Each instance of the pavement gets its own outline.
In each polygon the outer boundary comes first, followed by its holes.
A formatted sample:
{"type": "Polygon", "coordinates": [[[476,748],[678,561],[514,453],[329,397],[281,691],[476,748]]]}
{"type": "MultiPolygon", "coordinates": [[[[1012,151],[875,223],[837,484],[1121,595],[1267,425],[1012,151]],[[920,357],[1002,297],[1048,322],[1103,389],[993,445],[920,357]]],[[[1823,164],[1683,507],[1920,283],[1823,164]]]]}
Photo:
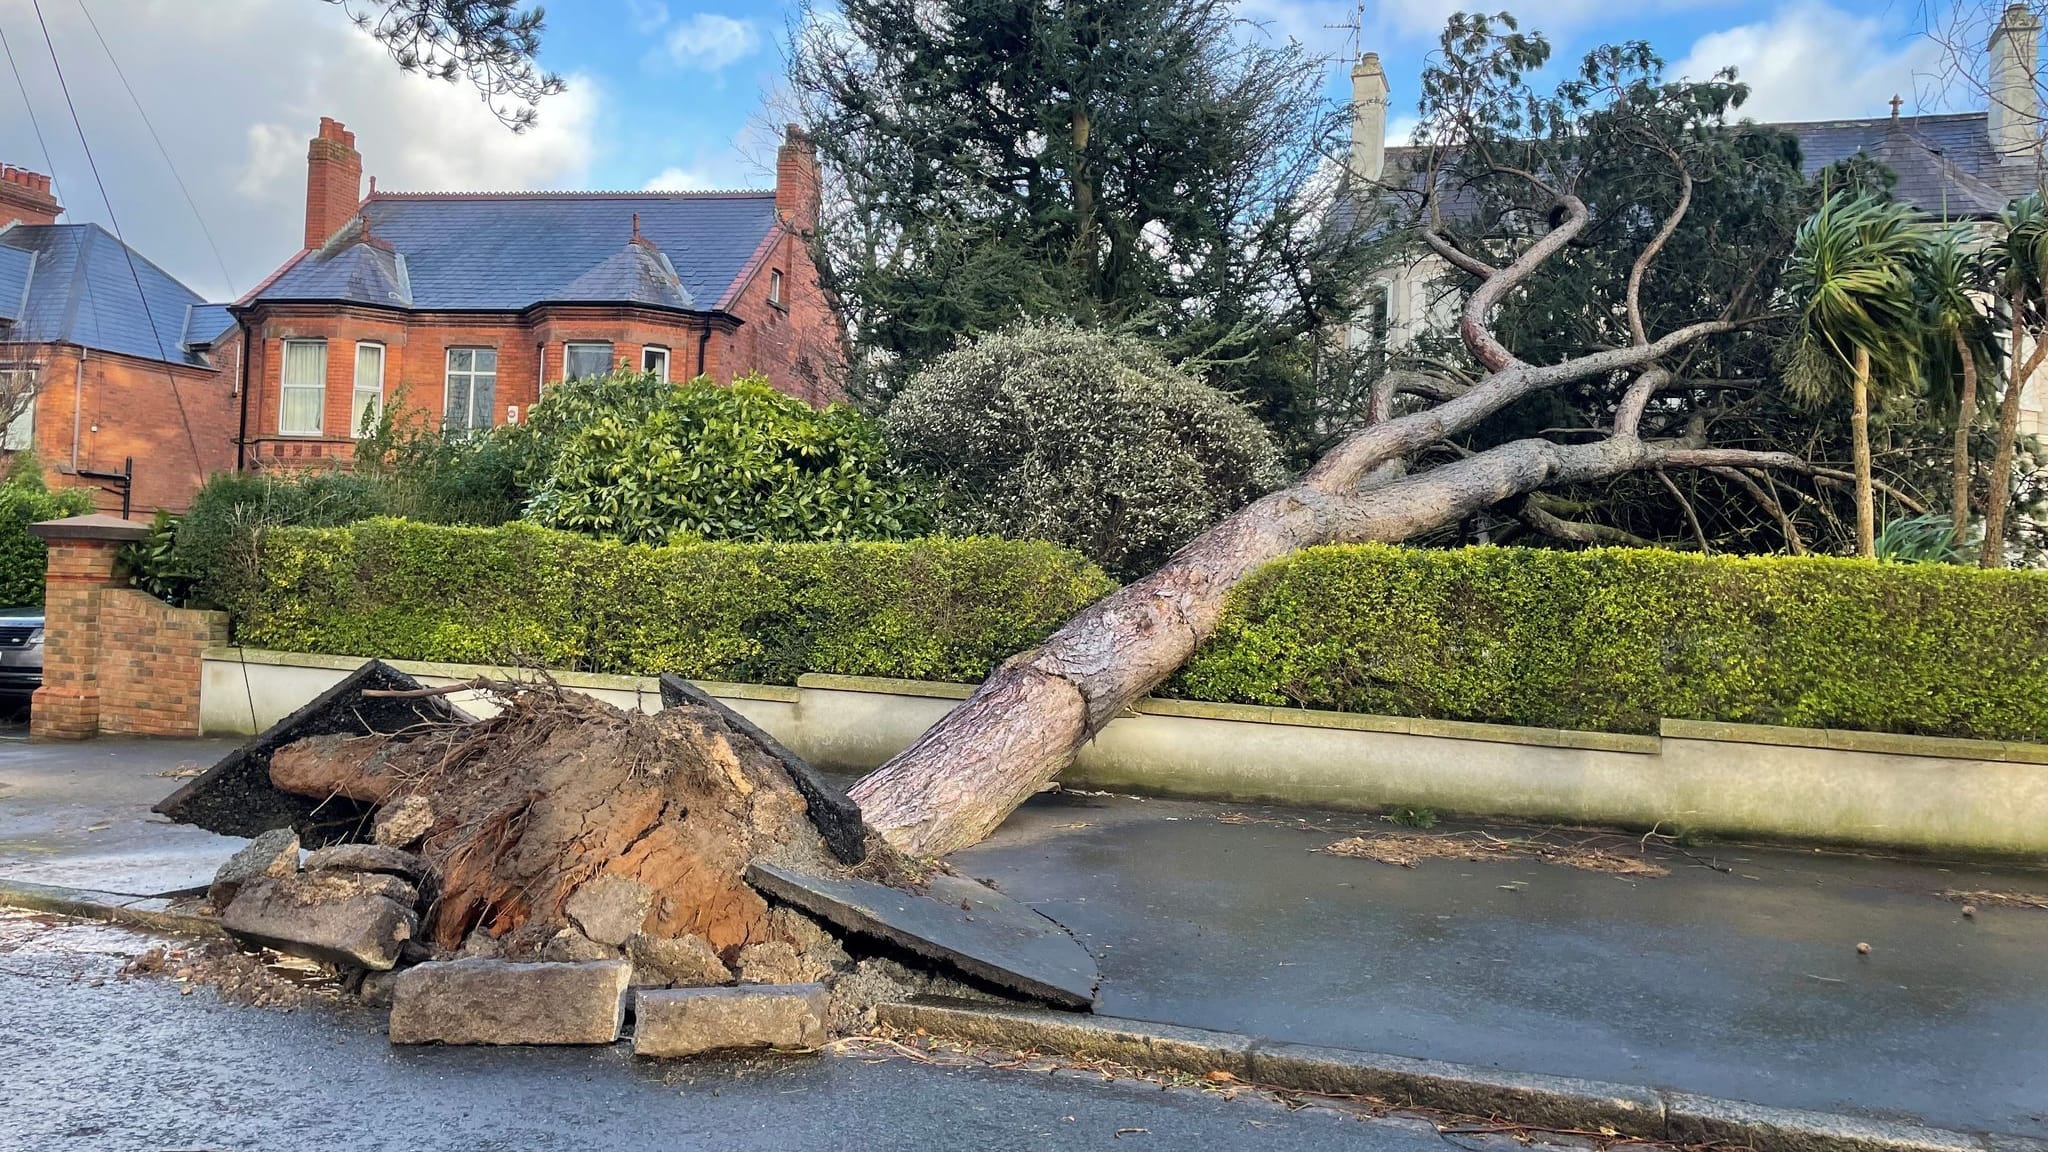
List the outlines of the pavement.
{"type": "Polygon", "coordinates": [[[924,1065],[905,1060],[802,1057],[688,1064],[635,1060],[622,1044],[603,1048],[400,1048],[387,1044],[382,1013],[334,1002],[286,1011],[226,1004],[204,989],[185,997],[169,980],[118,977],[119,962],[153,942],[129,930],[0,913],[0,1021],[0,1067],[6,1067],[7,1122],[0,1126],[0,1149],[441,1149],[793,1150],[838,1149],[1240,1148],[1293,1152],[1460,1152],[1422,1120],[1365,1118],[1131,1080],[924,1065]]]}
{"type": "Polygon", "coordinates": [[[1968,920],[1942,890],[2048,890],[2048,871],[1735,845],[1656,855],[1670,876],[1623,877],[1535,862],[1426,860],[1411,869],[1317,851],[1348,834],[1393,828],[1373,817],[1063,793],[1033,800],[989,840],[951,861],[1068,927],[1099,961],[1099,1013],[1405,1056],[1673,1089],[1764,1104],[2048,1138],[2048,910],[1984,907],[1968,920]]]}
{"type": "MultiPolygon", "coordinates": [[[[954,857],[955,865],[1068,926],[1101,967],[1098,1011],[1108,1015],[1502,1069],[1635,1084],[1776,1105],[2048,1139],[2048,911],[1984,906],[1969,920],[1940,891],[1985,889],[2048,892],[2048,870],[1727,845],[1656,854],[1669,876],[1622,876],[1524,860],[1428,860],[1410,869],[1318,851],[1346,834],[1391,828],[1370,817],[1062,793],[1033,800],[985,844],[954,857]]],[[[31,747],[0,741],[0,878],[155,895],[198,883],[240,842],[164,823],[146,808],[178,784],[176,773],[220,756],[226,743],[143,742],[31,747]]],[[[424,1099],[452,1083],[480,1094],[465,1123],[501,1094],[507,1108],[572,1109],[572,1087],[532,1093],[488,1054],[387,1055],[319,1092],[371,1089],[439,1117],[457,1106],[424,1099]],[[415,1083],[390,1070],[394,1060],[428,1072],[415,1083]]],[[[906,1086],[834,1061],[812,1070],[781,1070],[785,1091],[843,1097],[894,1122],[931,1124],[880,1102],[906,1086]]],[[[1006,1147],[986,1134],[1024,1132],[1049,1100],[1004,1095],[997,1126],[950,1143],[1006,1147]]],[[[642,1069],[613,1055],[525,1053],[554,1078],[597,1077],[601,1068],[642,1069]]],[[[264,1043],[292,1048],[299,1023],[270,1025],[237,1016],[264,1043]]],[[[627,1072],[598,1091],[643,1108],[644,1078],[627,1072]]],[[[251,1067],[259,1082],[306,1069],[283,1050],[251,1067]]],[[[233,1032],[175,1042],[232,1061],[233,1032]]],[[[122,1083],[75,1069],[51,1090],[81,1076],[121,1100],[122,1083]]],[[[508,1147],[542,1131],[495,1117],[508,1147]]],[[[701,1130],[733,1137],[758,1129],[712,1125],[701,1130]]],[[[76,1007],[104,1030],[104,1005],[76,1007]]],[[[659,1129],[618,1129],[626,1145],[659,1129]]],[[[159,1104],[153,1122],[186,1114],[159,1104]]],[[[61,1056],[37,1049],[29,1064],[61,1056]]]]}

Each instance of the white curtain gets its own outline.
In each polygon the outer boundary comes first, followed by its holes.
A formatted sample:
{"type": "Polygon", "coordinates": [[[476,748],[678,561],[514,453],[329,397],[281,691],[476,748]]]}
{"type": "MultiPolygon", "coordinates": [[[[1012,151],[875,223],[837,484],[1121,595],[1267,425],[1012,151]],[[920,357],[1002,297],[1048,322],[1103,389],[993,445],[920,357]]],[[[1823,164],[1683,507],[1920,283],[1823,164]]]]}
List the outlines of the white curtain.
{"type": "Polygon", "coordinates": [[[322,432],[326,373],[326,344],[314,341],[288,341],[284,346],[280,432],[287,434],[318,434],[322,432]]]}

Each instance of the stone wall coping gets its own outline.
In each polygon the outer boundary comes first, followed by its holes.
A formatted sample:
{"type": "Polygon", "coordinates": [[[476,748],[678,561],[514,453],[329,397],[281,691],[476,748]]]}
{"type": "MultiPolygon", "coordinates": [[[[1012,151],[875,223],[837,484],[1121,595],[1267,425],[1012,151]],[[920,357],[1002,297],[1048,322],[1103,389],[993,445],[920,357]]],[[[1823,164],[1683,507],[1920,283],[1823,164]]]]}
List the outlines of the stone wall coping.
{"type": "MultiPolygon", "coordinates": [[[[1662,721],[1659,735],[1596,732],[1328,711],[1277,706],[1218,703],[1151,697],[1135,703],[1135,714],[1419,736],[1480,742],[1643,755],[1658,755],[1663,739],[1694,739],[1938,758],[2048,765],[2048,744],[1668,719],[1662,721]]],[[[881,677],[805,673],[794,686],[692,681],[707,693],[722,698],[795,702],[802,691],[830,691],[960,701],[973,693],[973,685],[881,677]]],[[[353,670],[367,658],[223,647],[206,650],[205,659],[237,663],[353,670]]],[[[552,670],[550,674],[563,686],[655,693],[659,687],[653,678],[552,670]]],[[[459,680],[484,675],[518,677],[522,671],[477,665],[391,660],[392,665],[413,675],[459,680]]]]}
{"type": "MultiPolygon", "coordinates": [[[[285,652],[265,649],[224,646],[205,649],[204,660],[231,663],[353,671],[371,657],[285,652]]],[[[385,662],[412,676],[464,681],[482,676],[511,680],[530,679],[533,670],[483,665],[394,659],[385,662]]],[[[657,678],[550,669],[546,673],[564,687],[659,694],[657,678]]],[[[691,681],[704,691],[719,698],[795,702],[800,692],[796,687],[708,681],[691,681]]]]}
{"type": "Polygon", "coordinates": [[[85,515],[39,522],[27,526],[28,532],[47,541],[62,540],[90,540],[124,542],[139,541],[148,538],[151,528],[145,524],[102,513],[94,513],[85,515]]]}
{"type": "Polygon", "coordinates": [[[1803,728],[1666,718],[1659,727],[1664,738],[1702,740],[1827,749],[1910,756],[2048,765],[2048,745],[2024,742],[1898,734],[1852,730],[1803,728]]]}

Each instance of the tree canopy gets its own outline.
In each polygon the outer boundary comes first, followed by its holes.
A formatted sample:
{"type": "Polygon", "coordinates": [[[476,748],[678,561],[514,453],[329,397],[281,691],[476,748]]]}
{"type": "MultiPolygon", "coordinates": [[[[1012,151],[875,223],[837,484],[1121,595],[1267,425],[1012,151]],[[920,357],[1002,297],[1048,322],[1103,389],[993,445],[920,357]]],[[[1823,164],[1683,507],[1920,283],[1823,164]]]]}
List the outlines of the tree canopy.
{"type": "Polygon", "coordinates": [[[1343,130],[1344,111],[1323,99],[1326,62],[1294,43],[1277,44],[1236,15],[1235,0],[1082,0],[1053,6],[1002,0],[850,0],[806,12],[793,43],[792,82],[827,179],[818,243],[827,284],[849,313],[857,394],[884,400],[918,369],[965,338],[1031,319],[1062,319],[1142,336],[1163,354],[1273,412],[1304,382],[1311,336],[1347,315],[1369,265],[1364,236],[1317,227],[1337,189],[1317,176],[1343,130]]]}

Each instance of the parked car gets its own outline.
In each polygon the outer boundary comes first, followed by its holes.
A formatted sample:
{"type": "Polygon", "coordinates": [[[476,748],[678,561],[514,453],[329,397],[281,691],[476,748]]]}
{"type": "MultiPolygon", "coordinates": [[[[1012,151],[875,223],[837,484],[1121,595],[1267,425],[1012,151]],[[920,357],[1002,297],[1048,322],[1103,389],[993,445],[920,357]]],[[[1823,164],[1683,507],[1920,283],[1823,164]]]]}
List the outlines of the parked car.
{"type": "Polygon", "coordinates": [[[25,698],[42,684],[45,616],[41,606],[0,611],[0,697],[25,698]]]}

